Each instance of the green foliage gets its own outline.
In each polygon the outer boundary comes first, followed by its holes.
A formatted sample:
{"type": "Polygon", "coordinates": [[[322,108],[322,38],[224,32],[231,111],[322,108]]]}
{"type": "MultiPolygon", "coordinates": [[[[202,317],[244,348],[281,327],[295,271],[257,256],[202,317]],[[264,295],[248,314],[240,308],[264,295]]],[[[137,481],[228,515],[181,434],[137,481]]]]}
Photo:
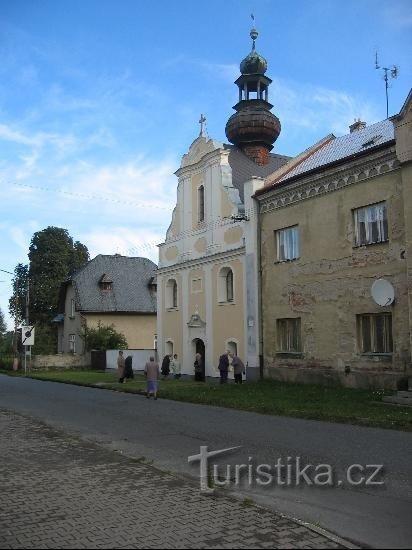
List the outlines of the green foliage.
{"type": "Polygon", "coordinates": [[[5,320],[4,315],[1,309],[0,310],[0,335],[3,335],[7,330],[7,326],[5,320]]]}
{"type": "Polygon", "coordinates": [[[90,259],[87,248],[79,242],[74,243],[67,230],[56,227],[49,227],[34,234],[29,249],[30,307],[30,322],[48,323],[58,310],[59,295],[61,285],[71,273],[83,265],[90,259]]]}
{"type": "Polygon", "coordinates": [[[35,325],[35,344],[32,348],[32,354],[37,355],[51,355],[56,353],[57,347],[57,331],[56,327],[45,324],[39,323],[35,325]]]}
{"type": "Polygon", "coordinates": [[[7,354],[12,354],[13,352],[13,345],[14,333],[13,331],[9,331],[7,332],[3,332],[0,336],[0,355],[7,354]]]}
{"type": "Polygon", "coordinates": [[[84,335],[87,350],[89,351],[93,349],[97,350],[128,349],[128,344],[124,335],[116,331],[113,325],[101,325],[100,322],[97,328],[85,328],[84,335]]]}
{"type": "Polygon", "coordinates": [[[9,314],[15,319],[17,314],[17,319],[18,323],[23,323],[25,316],[25,310],[27,290],[27,285],[29,269],[28,265],[18,264],[14,270],[13,286],[14,290],[13,294],[9,300],[9,314]]]}
{"type": "Polygon", "coordinates": [[[29,248],[29,265],[18,264],[14,271],[14,292],[9,301],[9,311],[13,318],[17,317],[18,323],[24,323],[26,316],[26,299],[29,294],[29,324],[36,324],[36,344],[32,351],[36,354],[46,354],[55,353],[57,349],[57,328],[50,326],[50,321],[59,311],[59,303],[61,284],[77,269],[86,263],[90,259],[87,247],[78,241],[74,242],[66,229],[51,226],[34,234],[29,248]]]}

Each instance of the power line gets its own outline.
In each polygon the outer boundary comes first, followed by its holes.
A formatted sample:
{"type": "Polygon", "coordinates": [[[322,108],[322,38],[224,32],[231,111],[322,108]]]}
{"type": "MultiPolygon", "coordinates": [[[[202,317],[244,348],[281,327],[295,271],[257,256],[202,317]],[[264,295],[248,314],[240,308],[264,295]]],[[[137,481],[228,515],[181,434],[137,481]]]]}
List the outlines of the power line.
{"type": "Polygon", "coordinates": [[[142,208],[151,208],[169,211],[173,209],[172,207],[157,205],[159,204],[151,203],[146,201],[136,202],[131,201],[131,202],[121,199],[116,199],[98,195],[88,194],[90,195],[75,192],[67,191],[62,189],[56,188],[51,188],[43,186],[39,186],[24,184],[16,182],[8,182],[15,186],[39,191],[52,192],[59,193],[71,196],[75,198],[82,198],[88,200],[96,200],[113,203],[120,204],[142,208]]]}

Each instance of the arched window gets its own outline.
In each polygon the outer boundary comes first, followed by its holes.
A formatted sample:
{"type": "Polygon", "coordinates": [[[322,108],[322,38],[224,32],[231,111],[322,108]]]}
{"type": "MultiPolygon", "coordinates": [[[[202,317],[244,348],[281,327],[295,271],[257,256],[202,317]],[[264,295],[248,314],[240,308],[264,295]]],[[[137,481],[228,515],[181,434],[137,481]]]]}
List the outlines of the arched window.
{"type": "Polygon", "coordinates": [[[200,223],[204,221],[205,219],[205,206],[204,187],[202,184],[198,189],[198,222],[200,223]]]}
{"type": "Polygon", "coordinates": [[[177,281],[173,281],[172,301],[172,307],[177,307],[178,301],[177,281]]]}
{"type": "Polygon", "coordinates": [[[177,283],[175,279],[171,279],[167,281],[166,288],[166,308],[170,309],[171,308],[177,308],[178,306],[178,288],[177,283]]]}
{"type": "Polygon", "coordinates": [[[229,269],[226,275],[226,301],[231,302],[233,301],[233,274],[232,270],[229,269]]]}
{"type": "Polygon", "coordinates": [[[218,301],[222,303],[230,302],[234,302],[234,281],[233,272],[230,267],[224,267],[219,271],[218,282],[218,301]]]}

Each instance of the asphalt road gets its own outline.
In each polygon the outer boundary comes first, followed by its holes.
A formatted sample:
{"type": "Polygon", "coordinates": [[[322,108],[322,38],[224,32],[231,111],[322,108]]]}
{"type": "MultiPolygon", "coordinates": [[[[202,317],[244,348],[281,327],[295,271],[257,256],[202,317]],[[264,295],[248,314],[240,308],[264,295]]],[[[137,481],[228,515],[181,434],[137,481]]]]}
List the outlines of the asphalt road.
{"type": "MultiPolygon", "coordinates": [[[[230,464],[231,489],[246,493],[256,501],[286,514],[321,526],[360,545],[381,548],[410,548],[412,539],[412,434],[394,431],[262,415],[214,407],[175,402],[161,399],[155,402],[140,396],[20,378],[0,376],[0,407],[26,414],[135,457],[145,457],[164,469],[199,477],[199,464],[188,464],[188,456],[199,454],[200,445],[214,450],[236,447],[240,448],[221,459],[221,474],[225,464],[230,464]],[[315,487],[303,483],[294,487],[295,469],[289,469],[292,486],[280,486],[277,479],[266,488],[254,483],[250,487],[244,479],[240,488],[234,485],[235,465],[246,464],[246,473],[252,471],[252,480],[256,478],[256,466],[264,464],[272,466],[280,459],[283,464],[295,465],[298,456],[302,467],[309,465],[310,481],[314,480],[314,466],[329,464],[334,476],[334,486],[315,487]],[[377,486],[351,486],[346,481],[347,468],[354,464],[364,467],[368,465],[383,465],[383,476],[377,478],[385,483],[377,486]]],[[[326,472],[323,465],[319,471],[326,472]]]]}

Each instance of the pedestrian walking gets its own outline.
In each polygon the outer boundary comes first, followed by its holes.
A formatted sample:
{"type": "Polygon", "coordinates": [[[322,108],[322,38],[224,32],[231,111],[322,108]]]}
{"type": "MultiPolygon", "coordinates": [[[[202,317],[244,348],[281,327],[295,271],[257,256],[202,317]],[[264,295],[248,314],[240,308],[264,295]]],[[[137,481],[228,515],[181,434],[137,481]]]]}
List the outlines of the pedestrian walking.
{"type": "Polygon", "coordinates": [[[171,356],[167,354],[167,355],[164,356],[162,363],[161,369],[161,373],[163,377],[163,379],[166,379],[168,376],[170,372],[170,362],[171,356]]]}
{"type": "Polygon", "coordinates": [[[229,353],[227,350],[225,353],[220,356],[219,361],[218,368],[220,372],[220,383],[222,384],[227,383],[229,366],[229,353]]]}
{"type": "Polygon", "coordinates": [[[118,382],[122,383],[124,382],[125,370],[125,360],[123,356],[123,351],[119,351],[117,362],[118,372],[119,378],[118,382]]]}
{"type": "Polygon", "coordinates": [[[231,354],[232,360],[232,364],[234,375],[235,383],[238,384],[242,384],[243,380],[243,374],[245,374],[245,368],[244,364],[240,358],[241,357],[238,357],[236,353],[232,353],[234,354],[231,354]]]}
{"type": "Polygon", "coordinates": [[[181,364],[179,360],[178,359],[178,355],[176,354],[175,353],[171,362],[171,369],[174,375],[175,380],[176,379],[180,379],[181,375],[181,364]]]}
{"type": "Polygon", "coordinates": [[[205,381],[204,373],[203,368],[203,359],[201,354],[196,352],[194,364],[195,377],[195,381],[205,381]]]}
{"type": "Polygon", "coordinates": [[[158,393],[158,383],[160,376],[159,367],[153,356],[150,356],[149,361],[145,363],[144,373],[146,378],[147,384],[147,388],[146,397],[149,399],[152,394],[157,401],[158,393]]]}
{"type": "Polygon", "coordinates": [[[130,378],[130,380],[134,378],[133,368],[132,365],[133,357],[130,355],[126,357],[125,362],[124,377],[126,383],[130,378]]]}

